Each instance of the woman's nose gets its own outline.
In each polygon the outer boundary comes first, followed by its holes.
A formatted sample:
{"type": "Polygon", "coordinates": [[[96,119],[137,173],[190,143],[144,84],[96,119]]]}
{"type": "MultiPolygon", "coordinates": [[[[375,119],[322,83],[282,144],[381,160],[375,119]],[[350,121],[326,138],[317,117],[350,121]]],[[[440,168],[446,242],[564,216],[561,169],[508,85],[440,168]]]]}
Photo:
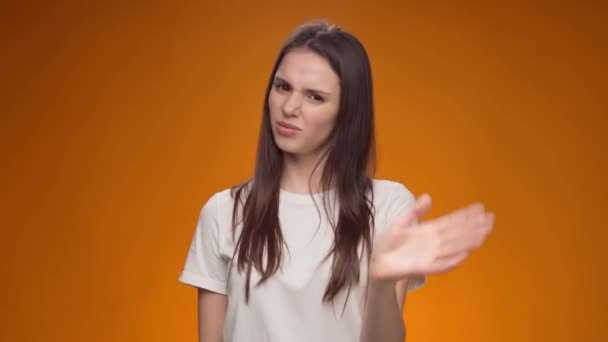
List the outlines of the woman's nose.
{"type": "Polygon", "coordinates": [[[295,93],[291,93],[287,98],[286,96],[285,101],[282,108],[283,112],[284,115],[289,116],[294,116],[299,114],[301,109],[302,101],[299,95],[295,93]]]}

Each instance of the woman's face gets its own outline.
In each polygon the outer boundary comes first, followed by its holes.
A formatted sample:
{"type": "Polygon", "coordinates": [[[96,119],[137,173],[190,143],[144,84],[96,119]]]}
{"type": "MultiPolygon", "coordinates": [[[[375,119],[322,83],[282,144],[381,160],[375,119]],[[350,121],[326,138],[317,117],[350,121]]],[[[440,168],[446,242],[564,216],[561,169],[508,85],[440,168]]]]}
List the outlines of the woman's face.
{"type": "Polygon", "coordinates": [[[300,155],[315,155],[320,153],[335,124],[340,102],[340,80],[327,61],[322,57],[310,50],[299,48],[287,53],[282,60],[275,74],[274,83],[269,95],[270,119],[274,138],[277,145],[283,152],[300,155]]]}

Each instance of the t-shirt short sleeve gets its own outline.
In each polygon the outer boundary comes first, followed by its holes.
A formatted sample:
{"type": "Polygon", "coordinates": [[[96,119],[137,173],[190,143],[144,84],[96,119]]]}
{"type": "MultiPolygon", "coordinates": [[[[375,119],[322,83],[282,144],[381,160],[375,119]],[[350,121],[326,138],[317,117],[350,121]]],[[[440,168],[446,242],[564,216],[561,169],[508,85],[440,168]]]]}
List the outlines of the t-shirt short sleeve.
{"type": "Polygon", "coordinates": [[[218,211],[217,194],[209,199],[201,209],[182,273],[179,277],[180,282],[196,287],[205,289],[222,294],[227,294],[227,273],[228,261],[220,255],[221,232],[218,220],[218,211]]]}
{"type": "MultiPolygon", "coordinates": [[[[416,204],[416,199],[410,190],[406,188],[403,184],[395,182],[394,187],[388,200],[386,223],[387,227],[398,217],[410,210],[416,204]]],[[[419,275],[409,279],[407,291],[411,291],[422,287],[426,282],[426,275],[419,275]]],[[[414,224],[415,225],[419,224],[417,220],[414,224]]]]}

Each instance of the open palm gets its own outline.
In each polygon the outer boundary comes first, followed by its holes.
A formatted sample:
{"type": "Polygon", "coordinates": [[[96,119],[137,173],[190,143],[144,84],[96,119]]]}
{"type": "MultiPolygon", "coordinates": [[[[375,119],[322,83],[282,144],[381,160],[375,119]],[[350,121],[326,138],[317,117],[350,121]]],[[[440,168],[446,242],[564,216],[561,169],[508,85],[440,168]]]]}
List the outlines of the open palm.
{"type": "Polygon", "coordinates": [[[472,204],[435,219],[416,224],[421,217],[428,212],[431,206],[431,198],[426,194],[420,197],[413,208],[396,219],[377,237],[373,247],[370,274],[373,278],[381,280],[399,280],[410,276],[442,273],[451,270],[464,261],[472,250],[481,247],[494,225],[494,214],[486,211],[484,205],[480,203],[472,204]]]}

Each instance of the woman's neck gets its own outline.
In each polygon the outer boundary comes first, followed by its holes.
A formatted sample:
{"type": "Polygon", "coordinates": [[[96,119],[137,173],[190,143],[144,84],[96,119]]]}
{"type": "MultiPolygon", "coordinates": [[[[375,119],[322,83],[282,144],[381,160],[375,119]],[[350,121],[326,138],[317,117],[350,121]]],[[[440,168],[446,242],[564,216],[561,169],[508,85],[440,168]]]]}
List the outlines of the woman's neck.
{"type": "Polygon", "coordinates": [[[281,189],[288,192],[306,194],[310,192],[315,193],[321,192],[321,177],[325,164],[326,158],[317,166],[320,157],[316,155],[297,155],[285,153],[281,183],[281,189]]]}

